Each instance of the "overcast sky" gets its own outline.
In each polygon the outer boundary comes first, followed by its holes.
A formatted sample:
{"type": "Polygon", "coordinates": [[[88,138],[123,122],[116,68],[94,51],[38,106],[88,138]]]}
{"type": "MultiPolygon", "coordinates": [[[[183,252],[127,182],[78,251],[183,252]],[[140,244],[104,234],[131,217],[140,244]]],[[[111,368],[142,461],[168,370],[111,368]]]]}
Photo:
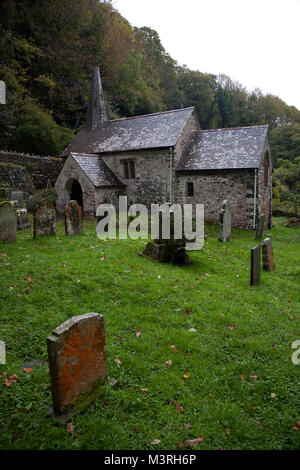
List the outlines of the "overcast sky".
{"type": "Polygon", "coordinates": [[[190,69],[215,74],[224,73],[250,90],[259,87],[263,93],[269,93],[280,97],[289,105],[294,105],[300,110],[300,0],[113,0],[114,7],[134,26],[149,26],[157,31],[166,50],[180,65],[186,64],[190,69]]]}

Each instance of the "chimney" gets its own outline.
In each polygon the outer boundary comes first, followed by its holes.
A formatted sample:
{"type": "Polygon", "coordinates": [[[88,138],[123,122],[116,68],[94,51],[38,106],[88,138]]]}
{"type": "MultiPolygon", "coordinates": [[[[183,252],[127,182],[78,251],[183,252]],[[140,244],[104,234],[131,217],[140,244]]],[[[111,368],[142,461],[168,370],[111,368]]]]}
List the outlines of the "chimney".
{"type": "Polygon", "coordinates": [[[104,98],[99,68],[95,66],[91,84],[91,88],[90,97],[87,110],[86,123],[85,127],[87,131],[92,131],[101,125],[105,121],[107,120],[104,98]]]}

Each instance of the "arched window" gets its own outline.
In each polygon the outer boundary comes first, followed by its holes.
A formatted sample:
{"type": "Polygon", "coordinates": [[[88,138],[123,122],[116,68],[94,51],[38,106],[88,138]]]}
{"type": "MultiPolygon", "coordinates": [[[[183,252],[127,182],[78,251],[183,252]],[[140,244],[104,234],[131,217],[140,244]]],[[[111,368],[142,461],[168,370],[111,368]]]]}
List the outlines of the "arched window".
{"type": "Polygon", "coordinates": [[[269,156],[268,152],[266,152],[264,160],[264,186],[268,186],[269,184],[269,165],[270,161],[269,160],[269,156]]]}

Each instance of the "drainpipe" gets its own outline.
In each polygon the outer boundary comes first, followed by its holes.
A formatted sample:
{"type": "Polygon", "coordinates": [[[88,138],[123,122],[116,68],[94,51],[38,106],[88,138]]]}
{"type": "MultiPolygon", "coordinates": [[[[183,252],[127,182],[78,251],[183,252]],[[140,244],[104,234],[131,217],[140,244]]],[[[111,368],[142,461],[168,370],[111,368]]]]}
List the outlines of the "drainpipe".
{"type": "Polygon", "coordinates": [[[172,176],[173,164],[172,166],[173,160],[173,150],[171,146],[170,148],[170,170],[169,191],[169,201],[171,205],[172,203],[173,198],[172,185],[172,180],[173,174],[172,176]]]}
{"type": "Polygon", "coordinates": [[[257,169],[255,169],[254,189],[254,210],[253,225],[253,229],[255,229],[256,225],[256,214],[257,196],[257,169]]]}

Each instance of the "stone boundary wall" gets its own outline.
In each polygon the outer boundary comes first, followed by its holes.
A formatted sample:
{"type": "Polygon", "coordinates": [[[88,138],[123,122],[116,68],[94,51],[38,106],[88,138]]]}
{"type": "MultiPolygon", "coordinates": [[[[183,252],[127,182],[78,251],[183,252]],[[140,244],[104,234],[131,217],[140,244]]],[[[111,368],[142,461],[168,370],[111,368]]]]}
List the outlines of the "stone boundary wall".
{"type": "MultiPolygon", "coordinates": [[[[64,162],[63,158],[56,158],[48,156],[44,157],[2,150],[0,153],[0,163],[6,163],[23,167],[31,178],[33,183],[37,189],[41,189],[47,186],[49,179],[51,184],[53,187],[60,172],[64,162]]],[[[18,186],[11,188],[14,189],[23,189],[18,186]]]]}

